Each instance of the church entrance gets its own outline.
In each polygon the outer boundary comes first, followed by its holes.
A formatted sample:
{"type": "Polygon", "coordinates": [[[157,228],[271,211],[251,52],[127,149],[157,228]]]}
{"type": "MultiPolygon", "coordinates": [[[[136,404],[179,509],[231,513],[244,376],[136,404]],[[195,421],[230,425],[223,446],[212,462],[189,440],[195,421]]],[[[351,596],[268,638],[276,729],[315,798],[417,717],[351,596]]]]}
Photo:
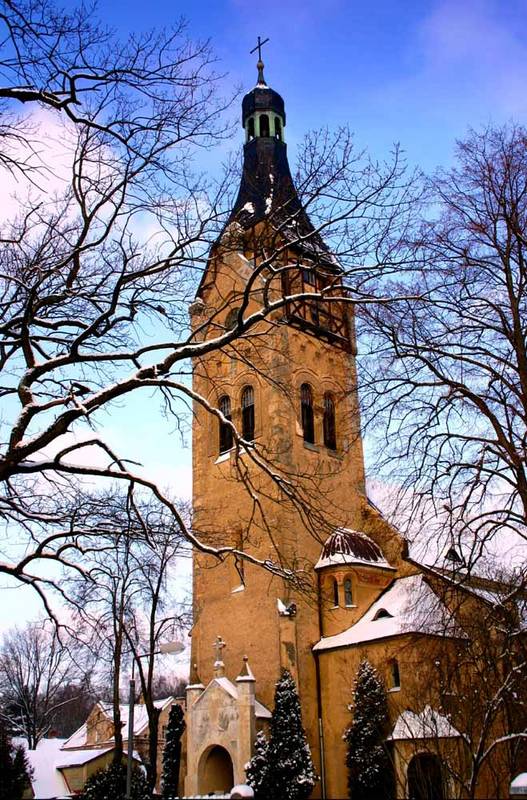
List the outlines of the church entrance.
{"type": "Polygon", "coordinates": [[[424,753],[414,756],[410,762],[407,773],[408,783],[408,796],[409,800],[444,800],[444,793],[441,763],[439,759],[436,755],[428,753],[424,753]]]}
{"type": "Polygon", "coordinates": [[[216,792],[225,793],[232,789],[234,782],[232,760],[227,750],[219,745],[211,747],[202,754],[199,765],[198,774],[198,794],[203,795],[216,792]]]}

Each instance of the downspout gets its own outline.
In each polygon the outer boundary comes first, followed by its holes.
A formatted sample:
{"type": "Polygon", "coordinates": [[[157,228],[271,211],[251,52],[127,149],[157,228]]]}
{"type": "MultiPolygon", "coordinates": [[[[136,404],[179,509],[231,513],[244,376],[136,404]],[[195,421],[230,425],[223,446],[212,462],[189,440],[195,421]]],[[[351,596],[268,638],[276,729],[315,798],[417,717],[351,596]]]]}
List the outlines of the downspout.
{"type": "MultiPolygon", "coordinates": [[[[317,651],[314,651],[316,681],[317,703],[318,731],[320,755],[321,787],[321,794],[322,800],[326,800],[326,782],[325,759],[325,751],[324,736],[322,716],[322,700],[320,674],[319,655],[317,651]]],[[[319,641],[322,636],[323,627],[321,595],[320,577],[320,573],[317,571],[317,589],[318,609],[319,641]]]]}

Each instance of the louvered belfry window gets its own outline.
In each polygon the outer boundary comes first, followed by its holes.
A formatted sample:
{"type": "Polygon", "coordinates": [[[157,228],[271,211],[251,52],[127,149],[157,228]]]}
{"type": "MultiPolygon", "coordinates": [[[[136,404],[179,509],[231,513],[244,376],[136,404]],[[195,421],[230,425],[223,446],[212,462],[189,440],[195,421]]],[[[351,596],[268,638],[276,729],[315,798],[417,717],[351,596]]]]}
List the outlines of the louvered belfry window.
{"type": "Polygon", "coordinates": [[[325,393],[324,398],[324,415],[323,420],[324,440],[324,444],[328,449],[337,450],[336,441],[335,405],[333,396],[329,393],[325,393]]]}
{"type": "Polygon", "coordinates": [[[301,387],[301,415],[304,441],[310,443],[314,443],[315,439],[314,434],[314,423],[313,400],[311,385],[304,383],[301,387]]]}
{"type": "Polygon", "coordinates": [[[247,386],[243,389],[241,398],[242,420],[242,435],[244,440],[249,441],[253,441],[255,432],[255,411],[254,392],[253,387],[247,386]]]}
{"type": "MultiPolygon", "coordinates": [[[[231,449],[233,442],[233,436],[231,427],[226,422],[220,421],[219,430],[219,452],[223,453],[231,449]]],[[[219,409],[225,418],[230,421],[231,419],[231,401],[229,395],[223,395],[219,401],[219,409]]]]}

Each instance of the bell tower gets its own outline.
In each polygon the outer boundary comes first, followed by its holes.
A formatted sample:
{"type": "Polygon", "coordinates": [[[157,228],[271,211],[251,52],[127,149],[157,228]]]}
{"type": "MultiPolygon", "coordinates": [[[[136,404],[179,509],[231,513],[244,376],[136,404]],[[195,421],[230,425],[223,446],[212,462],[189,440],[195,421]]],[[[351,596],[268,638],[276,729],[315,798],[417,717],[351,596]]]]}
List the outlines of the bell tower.
{"type": "Polygon", "coordinates": [[[197,536],[214,546],[235,547],[240,556],[219,559],[195,551],[193,558],[193,599],[192,662],[203,685],[212,679],[211,648],[218,635],[226,642],[223,657],[226,675],[235,674],[244,656],[248,656],[255,677],[257,699],[272,709],[275,684],[284,666],[291,670],[299,688],[304,722],[315,763],[319,769],[319,687],[312,647],[321,637],[321,604],[326,602],[314,569],[327,536],[339,526],[363,530],[367,508],[356,387],[355,346],[351,305],[346,303],[340,267],[313,225],[296,190],[287,159],[285,103],[280,95],[266,84],[261,58],[256,86],[242,99],[242,121],[245,137],[243,164],[239,193],[221,238],[212,246],[209,261],[191,311],[194,335],[198,340],[226,336],[224,347],[193,361],[193,389],[201,399],[195,403],[193,433],[193,526],[197,536]],[[249,326],[247,320],[264,310],[258,322],[249,326]],[[295,584],[287,579],[292,572],[299,578],[295,584]]]}

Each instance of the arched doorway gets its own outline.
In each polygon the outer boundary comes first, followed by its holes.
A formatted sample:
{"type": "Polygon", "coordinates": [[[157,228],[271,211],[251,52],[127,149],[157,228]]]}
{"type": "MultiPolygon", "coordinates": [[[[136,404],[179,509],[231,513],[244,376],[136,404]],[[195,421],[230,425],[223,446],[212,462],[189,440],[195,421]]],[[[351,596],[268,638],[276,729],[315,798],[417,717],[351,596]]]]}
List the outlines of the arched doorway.
{"type": "Polygon", "coordinates": [[[436,755],[429,753],[422,753],[413,757],[409,764],[407,773],[408,787],[408,796],[409,800],[444,800],[444,790],[441,763],[439,759],[436,755]]]}
{"type": "Polygon", "coordinates": [[[199,765],[198,774],[198,794],[203,795],[215,792],[220,792],[224,793],[230,791],[234,785],[233,772],[233,765],[232,760],[227,750],[221,746],[215,745],[208,749],[202,754],[199,765]]]}

